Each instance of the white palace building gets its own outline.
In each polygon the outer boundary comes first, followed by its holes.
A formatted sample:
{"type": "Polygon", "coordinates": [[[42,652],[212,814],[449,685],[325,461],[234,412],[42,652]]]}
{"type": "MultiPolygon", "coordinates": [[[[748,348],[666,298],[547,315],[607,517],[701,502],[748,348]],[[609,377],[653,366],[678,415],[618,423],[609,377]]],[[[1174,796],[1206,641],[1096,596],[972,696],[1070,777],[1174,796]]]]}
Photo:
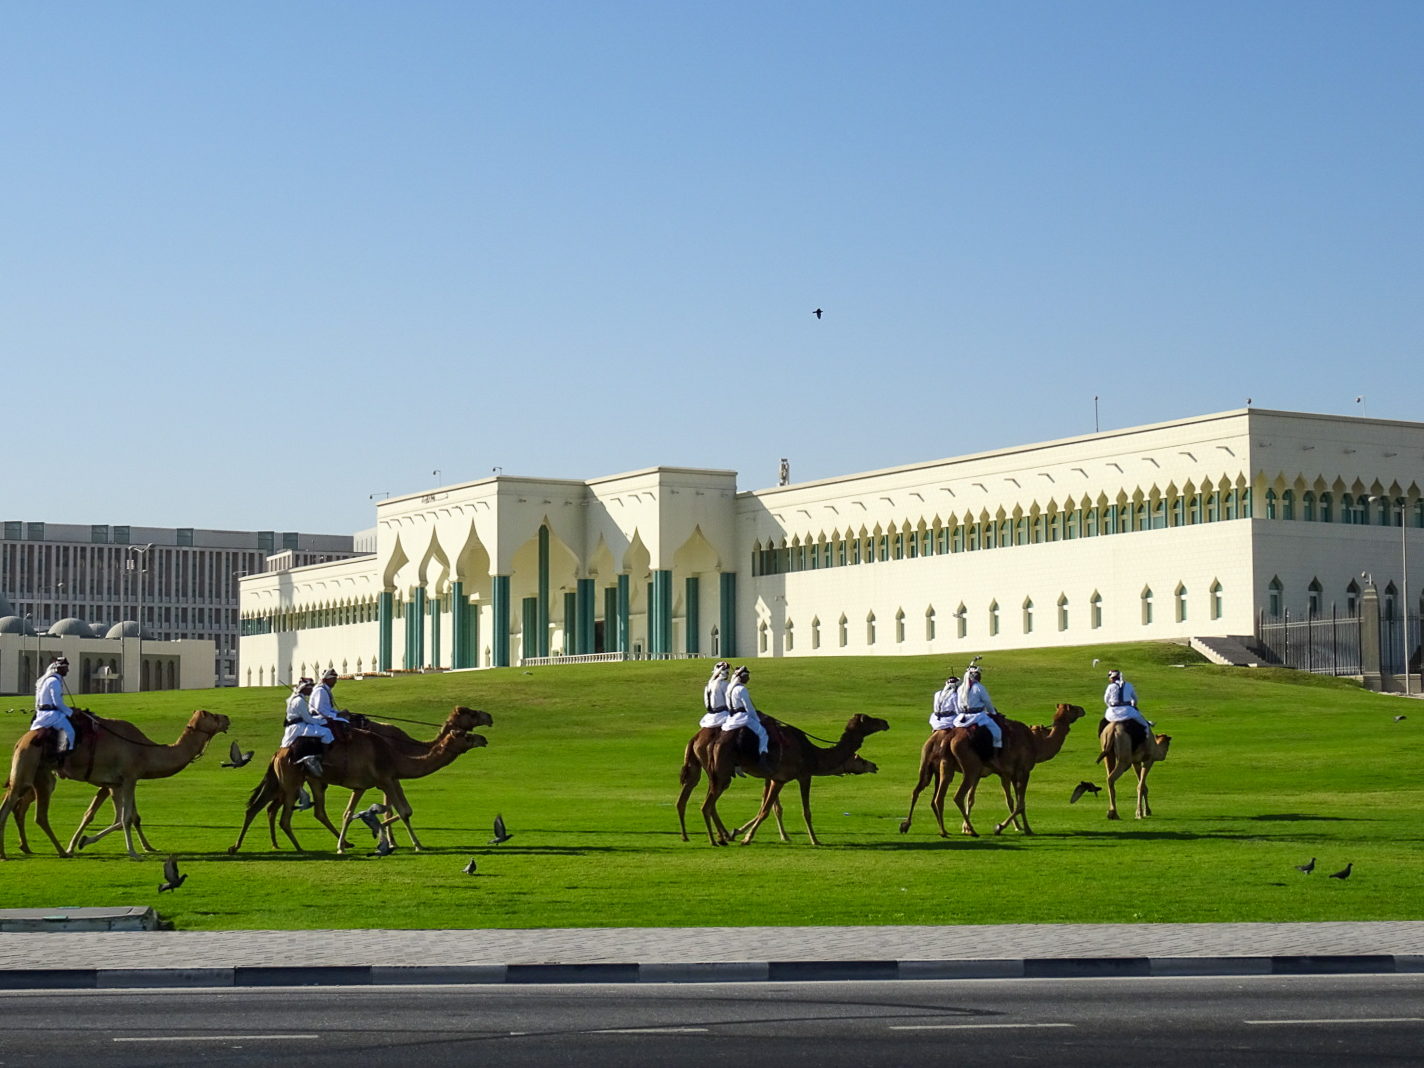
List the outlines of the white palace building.
{"type": "Polygon", "coordinates": [[[499,476],[378,503],[374,554],[241,578],[241,685],[269,685],[330,666],[343,673],[501,666],[593,657],[901,655],[1250,634],[1259,617],[1353,615],[1369,571],[1387,616],[1404,590],[1401,543],[1424,525],[1424,424],[1248,409],[762,490],[738,491],[735,472],[661,467],[585,481],[499,476]]]}

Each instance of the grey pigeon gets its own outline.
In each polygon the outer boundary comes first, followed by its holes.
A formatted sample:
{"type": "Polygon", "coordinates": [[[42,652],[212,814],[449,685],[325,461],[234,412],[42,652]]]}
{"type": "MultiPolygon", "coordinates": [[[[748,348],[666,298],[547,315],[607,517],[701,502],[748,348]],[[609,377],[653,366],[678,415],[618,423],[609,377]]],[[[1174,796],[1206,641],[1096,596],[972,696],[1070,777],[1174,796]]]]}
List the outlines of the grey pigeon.
{"type": "Polygon", "coordinates": [[[1070,804],[1076,803],[1086,793],[1092,792],[1095,796],[1102,788],[1088,781],[1081,781],[1074,789],[1070,797],[1070,804]]]}
{"type": "Polygon", "coordinates": [[[1402,714],[1394,717],[1394,722],[1399,722],[1404,720],[1408,717],[1402,714]]]}
{"type": "Polygon", "coordinates": [[[1350,878],[1352,867],[1352,862],[1347,864],[1345,868],[1338,872],[1330,874],[1328,878],[1344,880],[1350,878]]]}
{"type": "Polygon", "coordinates": [[[374,855],[383,857],[389,855],[394,851],[394,847],[388,837],[383,836],[378,839],[374,855]]]}
{"type": "Polygon", "coordinates": [[[507,833],[504,821],[501,814],[497,814],[494,822],[493,829],[495,837],[490,840],[489,844],[500,844],[510,839],[514,835],[507,833]]]}
{"type": "Polygon", "coordinates": [[[249,751],[244,754],[240,749],[238,742],[234,740],[231,744],[228,762],[224,762],[220,765],[225,768],[241,768],[251,761],[254,755],[253,751],[249,751]]]}
{"type": "Polygon", "coordinates": [[[383,829],[380,817],[390,810],[387,805],[377,803],[370,806],[356,815],[370,830],[374,838],[379,838],[383,829]]]}
{"type": "Polygon", "coordinates": [[[476,858],[472,857],[462,870],[466,874],[472,876],[476,874],[476,858]]]}
{"type": "Polygon", "coordinates": [[[313,801],[305,786],[299,787],[299,792],[295,802],[294,810],[299,812],[308,810],[313,807],[313,801]]]}
{"type": "Polygon", "coordinates": [[[171,855],[164,861],[164,882],[160,884],[158,889],[160,893],[166,891],[175,890],[186,881],[187,874],[179,874],[176,855],[171,855]]]}
{"type": "Polygon", "coordinates": [[[1315,859],[1313,856],[1310,861],[1306,864],[1295,866],[1298,871],[1308,875],[1315,869],[1315,859]]]}

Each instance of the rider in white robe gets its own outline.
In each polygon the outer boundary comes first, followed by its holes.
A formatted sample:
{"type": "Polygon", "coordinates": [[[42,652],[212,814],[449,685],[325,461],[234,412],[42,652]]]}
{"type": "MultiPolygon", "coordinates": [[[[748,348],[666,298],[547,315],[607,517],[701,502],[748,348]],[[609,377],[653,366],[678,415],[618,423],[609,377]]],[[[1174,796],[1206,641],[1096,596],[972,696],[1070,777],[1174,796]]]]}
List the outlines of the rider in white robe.
{"type": "Polygon", "coordinates": [[[951,728],[959,710],[958,688],[961,681],[957,676],[951,676],[946,682],[943,688],[934,695],[932,713],[928,722],[934,731],[943,730],[951,728]]]}
{"type": "Polygon", "coordinates": [[[723,731],[730,731],[745,727],[753,731],[758,740],[760,758],[764,769],[769,746],[769,738],[765,729],[760,720],[760,714],[751,701],[746,684],[749,678],[749,669],[740,665],[733,674],[728,693],[729,716],[721,724],[723,731]]]}
{"type": "Polygon", "coordinates": [[[998,725],[990,716],[997,711],[980,680],[981,674],[979,667],[969,667],[959,691],[959,712],[952,723],[954,727],[984,726],[991,735],[994,749],[1001,749],[1003,744],[1002,733],[998,725]]]}
{"type": "Polygon", "coordinates": [[[714,666],[711,677],[704,690],[704,701],[705,713],[698,724],[702,728],[721,727],[728,715],[728,692],[730,684],[730,665],[724,661],[720,661],[714,666]]]}
{"type": "Polygon", "coordinates": [[[1104,697],[1106,707],[1105,718],[1110,722],[1118,722],[1134,720],[1142,724],[1150,733],[1153,723],[1147,720],[1137,707],[1138,699],[1135,687],[1124,679],[1120,671],[1113,670],[1108,673],[1109,682],[1104,697]]]}
{"type": "Polygon", "coordinates": [[[64,700],[63,680],[69,669],[68,659],[61,656],[54,659],[36,686],[35,706],[36,710],[30,729],[34,730],[50,726],[60,732],[59,752],[63,754],[73,749],[75,741],[75,731],[70,719],[72,712],[64,700]]]}

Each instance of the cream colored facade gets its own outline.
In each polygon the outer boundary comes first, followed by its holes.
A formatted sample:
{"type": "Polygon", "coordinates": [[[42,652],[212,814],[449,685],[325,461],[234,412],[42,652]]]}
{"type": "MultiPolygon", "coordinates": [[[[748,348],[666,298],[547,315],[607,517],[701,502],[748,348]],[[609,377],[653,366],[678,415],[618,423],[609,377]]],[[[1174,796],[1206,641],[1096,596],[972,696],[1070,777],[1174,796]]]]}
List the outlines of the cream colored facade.
{"type": "Polygon", "coordinates": [[[32,696],[39,677],[56,656],[68,657],[71,667],[65,686],[76,697],[93,693],[212,688],[215,684],[213,641],[201,640],[154,641],[146,635],[141,645],[131,626],[128,637],[97,638],[72,635],[0,633],[0,693],[32,696]]]}
{"type": "Polygon", "coordinates": [[[1350,611],[1364,571],[1371,573],[1386,603],[1402,595],[1401,540],[1424,538],[1419,476],[1424,467],[1424,424],[1255,410],[1242,410],[753,492],[737,492],[734,472],[660,468],[585,482],[497,477],[379,503],[374,555],[242,579],[244,685],[285,681],[304,664],[356,671],[494,666],[555,656],[789,656],[965,654],[993,649],[1250,634],[1260,613],[1350,611]]]}

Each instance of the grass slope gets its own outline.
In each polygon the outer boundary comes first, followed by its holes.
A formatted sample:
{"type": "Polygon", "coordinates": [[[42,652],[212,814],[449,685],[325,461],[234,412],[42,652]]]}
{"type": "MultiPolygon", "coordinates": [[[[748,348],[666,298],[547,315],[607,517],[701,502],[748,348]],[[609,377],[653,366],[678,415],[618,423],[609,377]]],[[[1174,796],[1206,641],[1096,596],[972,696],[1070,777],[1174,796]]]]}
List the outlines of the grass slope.
{"type": "MultiPolygon", "coordinates": [[[[678,839],[673,804],[683,746],[695,729],[707,662],[634,663],[505,670],[342,683],[337,698],[355,711],[437,721],[457,702],[491,711],[490,746],[407,788],[427,851],[375,858],[362,828],[356,854],[337,857],[330,835],[304,813],[293,822],[309,855],[269,849],[264,825],[255,825],[240,855],[227,857],[245,802],[279,736],[285,691],[249,689],[91,698],[96,713],[134,720],[155,738],[169,742],[198,704],[232,716],[234,730],[180,776],[140,786],[139,807],[155,846],[179,854],[191,879],[179,892],[158,899],[159,864],[130,862],[118,834],[65,861],[33,832],[34,856],[19,856],[12,826],[6,830],[11,860],[0,867],[0,903],[17,908],[156,902],[182,928],[511,927],[645,925],[1344,920],[1424,918],[1424,844],[1418,830],[1424,762],[1424,706],[1360,691],[1349,683],[1283,671],[1218,669],[1177,645],[1130,646],[994,653],[985,662],[986,681],[1002,711],[1029,722],[1047,722],[1057,700],[1089,709],[1058,757],[1036,770],[1028,796],[1036,835],[939,839],[924,796],[909,835],[897,833],[915,775],[930,702],[951,663],[944,658],[788,659],[753,662],[752,692],[761,707],[816,734],[834,738],[849,715],[862,710],[890,719],[892,731],[870,738],[861,751],[881,766],[878,776],[817,779],[812,801],[822,848],[808,846],[794,798],[786,808],[792,843],[781,844],[769,822],[751,847],[712,849],[701,832],[700,787],[689,809],[691,844],[678,839]],[[1107,663],[1119,664],[1138,687],[1148,712],[1174,739],[1170,759],[1152,771],[1154,818],[1108,823],[1105,795],[1068,807],[1068,794],[1081,777],[1103,783],[1094,733],[1107,663]],[[240,772],[219,768],[231,736],[259,755],[240,772]],[[497,810],[516,837],[500,848],[485,846],[497,810]],[[1357,867],[1348,883],[1324,878],[1349,860],[1357,867]],[[1317,874],[1302,877],[1291,866],[1318,856],[1317,874]],[[478,857],[479,876],[460,873],[470,855],[478,857]]],[[[65,781],[57,792],[53,825],[66,842],[92,791],[65,781]]],[[[755,785],[738,780],[721,806],[729,824],[754,812],[755,785]]],[[[977,827],[985,834],[1002,815],[1002,799],[993,780],[980,790],[977,827]]],[[[8,746],[28,725],[28,713],[0,716],[0,742],[8,746]]],[[[348,794],[331,791],[338,812],[348,794]]],[[[1130,787],[1119,799],[1132,811],[1130,787]]]]}

